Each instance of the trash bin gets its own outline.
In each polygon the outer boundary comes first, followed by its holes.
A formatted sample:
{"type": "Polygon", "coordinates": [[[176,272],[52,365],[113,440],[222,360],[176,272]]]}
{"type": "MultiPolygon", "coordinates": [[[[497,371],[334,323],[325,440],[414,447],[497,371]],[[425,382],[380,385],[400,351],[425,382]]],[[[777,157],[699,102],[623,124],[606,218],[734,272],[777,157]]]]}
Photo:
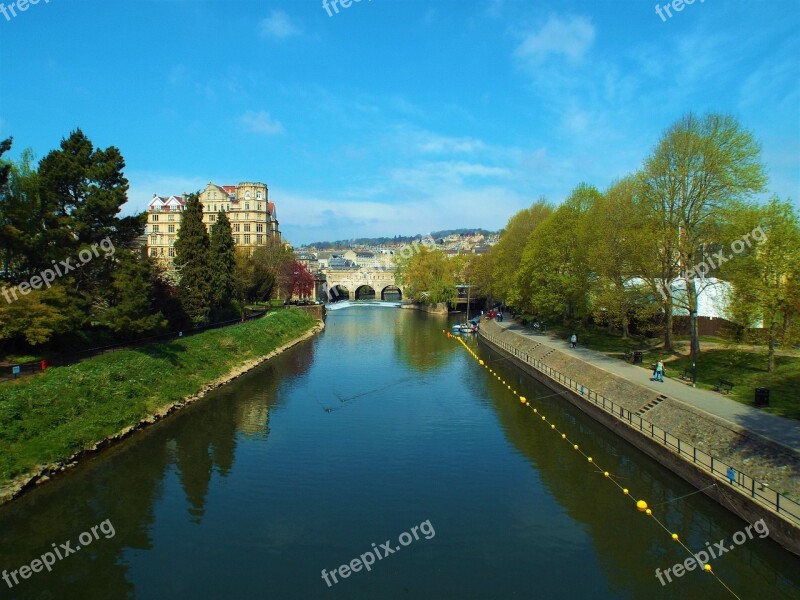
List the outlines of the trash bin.
{"type": "Polygon", "coordinates": [[[769,398],[770,390],[767,388],[760,387],[755,389],[755,406],[760,407],[765,407],[769,406],[769,398]]]}
{"type": "Polygon", "coordinates": [[[633,364],[639,364],[643,362],[643,351],[634,351],[633,356],[633,364]]]}
{"type": "Polygon", "coordinates": [[[41,360],[40,365],[41,370],[43,371],[47,369],[49,365],[49,361],[45,359],[43,360],[41,360]]]}

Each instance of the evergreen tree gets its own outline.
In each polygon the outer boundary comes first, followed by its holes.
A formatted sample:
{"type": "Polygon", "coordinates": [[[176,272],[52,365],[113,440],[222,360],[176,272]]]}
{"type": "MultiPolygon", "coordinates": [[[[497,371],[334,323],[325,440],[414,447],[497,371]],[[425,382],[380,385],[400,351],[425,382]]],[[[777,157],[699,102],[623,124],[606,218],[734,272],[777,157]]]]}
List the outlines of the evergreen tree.
{"type": "Polygon", "coordinates": [[[129,250],[121,250],[115,254],[116,265],[113,276],[112,306],[106,311],[103,321],[112,331],[126,335],[131,335],[155,332],[166,328],[167,321],[161,313],[153,309],[153,266],[148,260],[129,250]]]}
{"type": "Polygon", "coordinates": [[[220,211],[217,216],[217,220],[212,229],[210,241],[211,291],[212,309],[225,311],[230,308],[234,293],[234,272],[236,261],[235,246],[232,234],[230,222],[225,212],[220,211]]]}
{"type": "Polygon", "coordinates": [[[182,216],[181,226],[176,237],[174,264],[179,273],[178,296],[185,312],[195,325],[202,324],[207,321],[211,305],[211,294],[210,239],[203,221],[203,212],[198,193],[189,194],[182,216]]]}

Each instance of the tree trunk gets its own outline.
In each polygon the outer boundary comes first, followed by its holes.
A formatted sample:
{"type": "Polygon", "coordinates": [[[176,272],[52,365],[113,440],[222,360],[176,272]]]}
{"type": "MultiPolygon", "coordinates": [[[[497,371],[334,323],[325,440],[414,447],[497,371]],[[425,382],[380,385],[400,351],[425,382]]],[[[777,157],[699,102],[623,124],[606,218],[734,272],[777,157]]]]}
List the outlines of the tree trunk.
{"type": "Polygon", "coordinates": [[[664,351],[670,352],[673,350],[672,337],[673,317],[672,312],[672,304],[668,303],[665,307],[666,311],[665,319],[664,340],[664,351]]]}
{"type": "Polygon", "coordinates": [[[627,316],[623,318],[622,325],[622,339],[627,339],[629,336],[629,320],[627,316]]]}
{"type": "Polygon", "coordinates": [[[774,324],[774,320],[771,320],[770,325],[769,332],[768,355],[768,373],[772,373],[775,368],[775,352],[776,332],[776,328],[774,324]]]}

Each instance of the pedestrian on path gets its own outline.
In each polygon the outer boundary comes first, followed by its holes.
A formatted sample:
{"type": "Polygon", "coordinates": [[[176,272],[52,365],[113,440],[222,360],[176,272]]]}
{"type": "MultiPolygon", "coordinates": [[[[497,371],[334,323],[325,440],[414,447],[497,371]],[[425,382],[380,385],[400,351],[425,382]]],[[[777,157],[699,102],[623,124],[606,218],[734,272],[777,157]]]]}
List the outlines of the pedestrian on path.
{"type": "Polygon", "coordinates": [[[575,349],[577,345],[577,336],[574,332],[571,336],[570,341],[570,348],[575,349]]]}
{"type": "Polygon", "coordinates": [[[663,361],[659,359],[656,365],[654,375],[654,380],[657,381],[664,382],[663,376],[664,374],[664,366],[663,361]]]}
{"type": "Polygon", "coordinates": [[[731,485],[734,485],[736,478],[736,474],[735,470],[731,467],[729,466],[727,469],[726,475],[729,480],[731,485]]]}

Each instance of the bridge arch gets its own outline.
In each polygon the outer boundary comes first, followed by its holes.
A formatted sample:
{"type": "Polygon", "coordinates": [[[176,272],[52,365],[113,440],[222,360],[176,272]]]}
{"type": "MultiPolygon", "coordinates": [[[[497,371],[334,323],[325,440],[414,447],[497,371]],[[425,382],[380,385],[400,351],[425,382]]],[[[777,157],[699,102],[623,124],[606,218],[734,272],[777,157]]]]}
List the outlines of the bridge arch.
{"type": "Polygon", "coordinates": [[[381,300],[396,301],[401,301],[403,296],[401,288],[397,286],[392,284],[384,287],[381,291],[380,296],[381,300]]]}
{"type": "Polygon", "coordinates": [[[355,299],[359,300],[376,299],[376,291],[371,285],[367,284],[363,284],[356,288],[355,293],[355,299]]]}

